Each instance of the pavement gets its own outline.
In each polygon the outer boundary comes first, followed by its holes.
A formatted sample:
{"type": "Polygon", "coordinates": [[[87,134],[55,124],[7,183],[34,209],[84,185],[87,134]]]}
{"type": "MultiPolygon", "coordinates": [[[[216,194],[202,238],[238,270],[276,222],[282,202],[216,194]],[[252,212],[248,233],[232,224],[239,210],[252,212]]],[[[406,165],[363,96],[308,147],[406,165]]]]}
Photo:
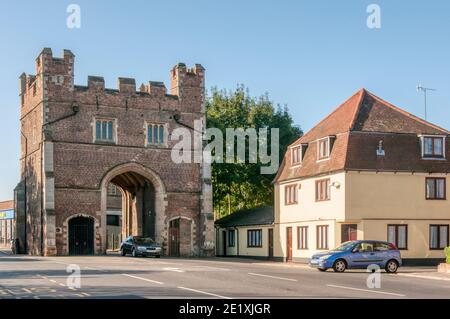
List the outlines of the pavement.
{"type": "Polygon", "coordinates": [[[83,299],[111,298],[136,299],[147,298],[194,299],[198,298],[229,299],[250,298],[254,299],[281,298],[364,298],[402,299],[415,298],[450,298],[450,275],[438,274],[435,267],[405,267],[400,269],[398,274],[371,274],[361,270],[350,270],[343,273],[335,273],[331,271],[323,273],[304,265],[235,258],[154,258],[144,258],[122,257],[118,255],[96,256],[39,257],[18,255],[12,255],[3,250],[0,254],[0,298],[21,299],[83,299]],[[370,277],[372,285],[367,284],[370,277]]]}

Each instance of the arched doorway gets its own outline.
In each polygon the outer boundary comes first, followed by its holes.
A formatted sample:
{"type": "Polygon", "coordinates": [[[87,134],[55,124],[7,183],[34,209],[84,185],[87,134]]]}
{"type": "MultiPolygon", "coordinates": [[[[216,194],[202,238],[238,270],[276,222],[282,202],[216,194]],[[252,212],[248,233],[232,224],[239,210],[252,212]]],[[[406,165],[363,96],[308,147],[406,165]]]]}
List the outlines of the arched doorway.
{"type": "Polygon", "coordinates": [[[71,219],[68,224],[69,228],[69,255],[94,255],[94,219],[87,217],[80,216],[71,219]]]}
{"type": "Polygon", "coordinates": [[[129,163],[117,167],[111,170],[104,178],[102,182],[102,240],[105,253],[107,238],[106,234],[107,200],[107,190],[109,184],[113,184],[119,189],[122,196],[122,213],[120,225],[121,225],[121,238],[124,239],[131,235],[150,237],[164,246],[166,245],[167,231],[164,227],[165,219],[165,189],[161,180],[158,175],[149,169],[135,163],[129,163]]]}

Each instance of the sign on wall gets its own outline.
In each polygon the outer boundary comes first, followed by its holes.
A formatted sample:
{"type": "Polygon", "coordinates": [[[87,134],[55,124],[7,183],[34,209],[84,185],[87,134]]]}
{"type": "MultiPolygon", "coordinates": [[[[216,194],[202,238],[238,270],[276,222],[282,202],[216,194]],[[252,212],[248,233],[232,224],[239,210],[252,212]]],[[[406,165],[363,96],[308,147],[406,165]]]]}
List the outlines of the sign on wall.
{"type": "Polygon", "coordinates": [[[14,210],[7,210],[5,211],[0,211],[0,220],[9,219],[13,219],[14,217],[14,210]]]}

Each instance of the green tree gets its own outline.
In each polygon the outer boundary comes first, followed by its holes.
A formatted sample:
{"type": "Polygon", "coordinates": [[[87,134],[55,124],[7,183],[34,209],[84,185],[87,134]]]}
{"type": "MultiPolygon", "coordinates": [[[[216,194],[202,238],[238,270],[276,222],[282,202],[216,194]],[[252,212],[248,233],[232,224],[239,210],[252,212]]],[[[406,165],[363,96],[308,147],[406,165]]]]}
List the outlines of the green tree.
{"type": "MultiPolygon", "coordinates": [[[[269,128],[269,140],[270,142],[270,128],[279,128],[279,144],[280,164],[288,146],[302,135],[301,129],[293,124],[292,118],[288,111],[287,107],[275,106],[267,94],[257,98],[251,97],[247,89],[241,85],[233,91],[226,91],[213,88],[206,104],[207,120],[207,127],[220,129],[225,139],[225,128],[256,128],[269,128]]],[[[223,163],[213,163],[212,168],[213,197],[214,213],[218,218],[241,209],[247,209],[265,205],[273,205],[273,188],[272,181],[275,175],[267,175],[261,174],[260,169],[263,165],[258,159],[258,163],[225,163],[225,148],[223,163]]],[[[269,151],[271,153],[269,141],[269,151]]]]}

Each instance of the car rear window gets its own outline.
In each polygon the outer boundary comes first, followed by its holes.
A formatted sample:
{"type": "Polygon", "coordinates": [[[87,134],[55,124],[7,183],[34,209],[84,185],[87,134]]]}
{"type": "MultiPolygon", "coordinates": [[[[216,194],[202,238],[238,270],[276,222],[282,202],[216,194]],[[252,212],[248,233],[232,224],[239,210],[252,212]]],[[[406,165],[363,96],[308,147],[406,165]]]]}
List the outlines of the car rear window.
{"type": "Polygon", "coordinates": [[[377,251],[386,251],[394,249],[388,245],[389,244],[383,243],[375,243],[374,246],[374,250],[377,251]]]}

